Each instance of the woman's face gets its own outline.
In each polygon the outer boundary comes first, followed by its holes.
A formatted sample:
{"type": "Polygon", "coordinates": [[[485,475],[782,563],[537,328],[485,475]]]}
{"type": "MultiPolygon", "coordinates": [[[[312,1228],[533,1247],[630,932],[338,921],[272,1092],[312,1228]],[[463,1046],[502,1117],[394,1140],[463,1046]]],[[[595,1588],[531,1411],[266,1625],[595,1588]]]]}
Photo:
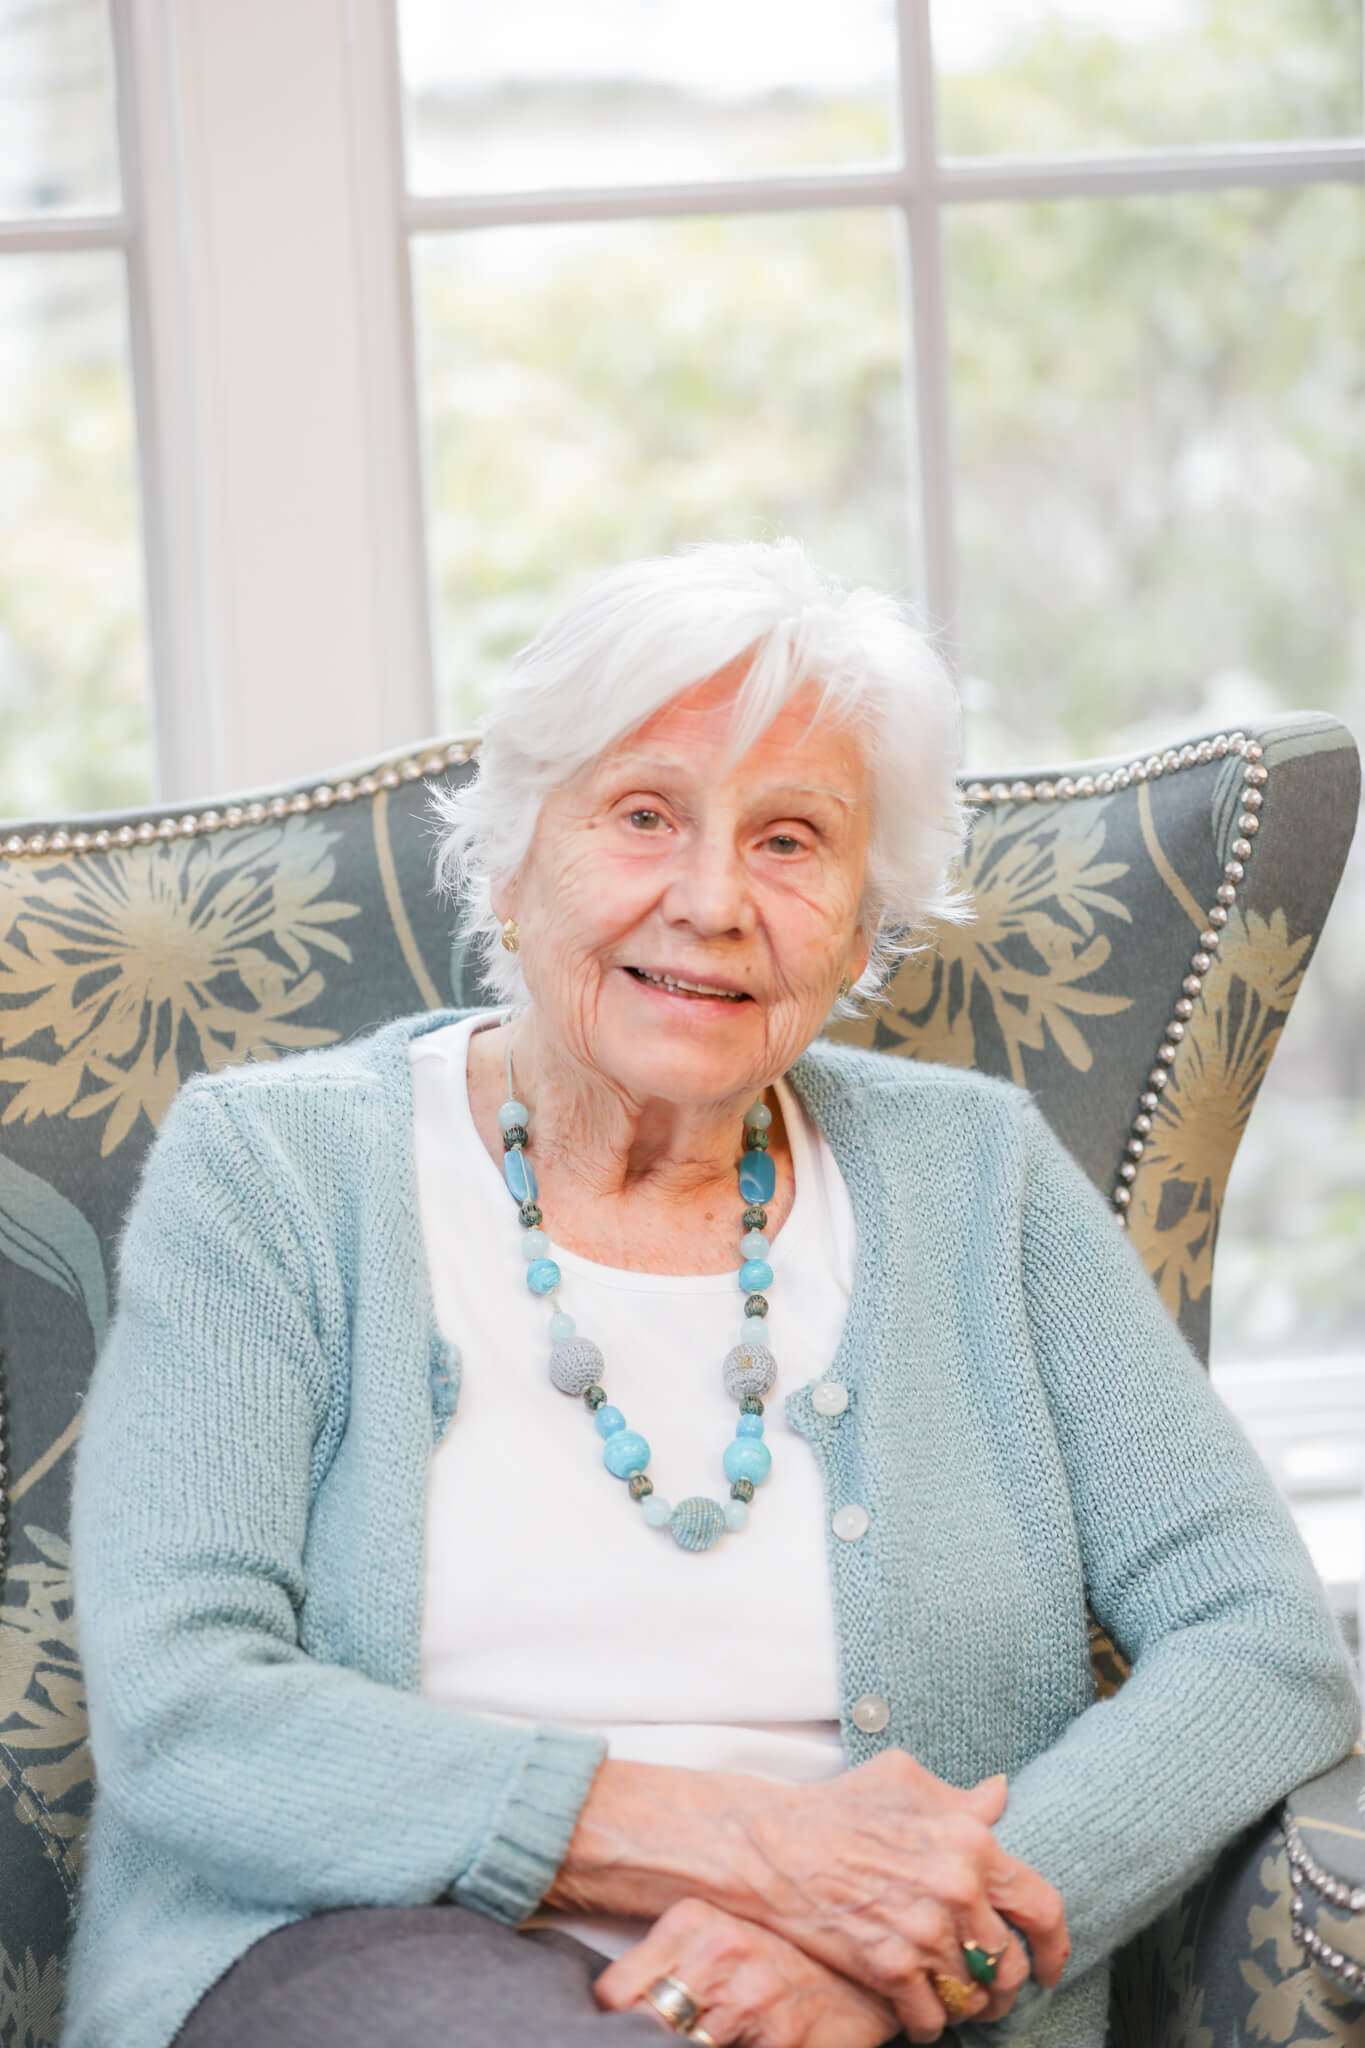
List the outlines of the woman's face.
{"type": "Polygon", "coordinates": [[[514,883],[494,894],[499,916],[515,916],[538,1032],[636,1098],[700,1105],[758,1088],[785,1070],[820,1030],[844,973],[855,980],[867,962],[867,945],[856,925],[865,882],[868,835],[867,769],[860,734],[849,725],[815,719],[817,691],[800,691],[737,764],[725,760],[731,712],[744,667],[737,663],[673,700],[630,736],[546,799],[526,863],[514,883]]]}

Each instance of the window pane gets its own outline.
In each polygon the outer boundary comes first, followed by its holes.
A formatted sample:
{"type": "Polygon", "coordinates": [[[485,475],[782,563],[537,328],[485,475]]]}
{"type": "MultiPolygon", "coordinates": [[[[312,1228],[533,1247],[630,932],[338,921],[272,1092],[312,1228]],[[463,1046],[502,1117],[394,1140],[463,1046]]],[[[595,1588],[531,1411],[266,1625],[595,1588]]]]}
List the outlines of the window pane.
{"type": "Polygon", "coordinates": [[[420,193],[542,189],[569,185],[656,182],[885,160],[892,149],[895,43],[892,0],[811,0],[799,9],[786,0],[599,0],[592,6],[565,6],[562,0],[505,0],[497,7],[462,0],[399,0],[410,189],[420,193]]]}
{"type": "MultiPolygon", "coordinates": [[[[1122,750],[1231,726],[1275,710],[1326,708],[1365,733],[1365,585],[1365,420],[1359,403],[1365,203],[1351,187],[954,208],[947,223],[962,582],[961,633],[974,762],[985,767],[1122,750]]],[[[1365,1271],[1359,1256],[1365,1160],[1361,961],[1365,954],[1365,838],[1363,834],[1234,1167],[1219,1247],[1213,1333],[1216,1360],[1358,1350],[1365,1323],[1365,1271]]]]}
{"type": "Polygon", "coordinates": [[[119,204],[114,78],[106,0],[0,0],[0,218],[116,210],[119,204]]]}
{"type": "Polygon", "coordinates": [[[147,662],[134,434],[126,342],[124,271],[116,254],[0,258],[0,756],[0,813],[11,817],[143,801],[151,787],[147,662]]]}
{"type": "Polygon", "coordinates": [[[941,148],[950,155],[1007,154],[1246,140],[1323,138],[1358,133],[1365,124],[1362,102],[1362,12],[1360,0],[1134,0],[977,0],[970,6],[935,0],[933,19],[941,148]]]}
{"type": "Polygon", "coordinates": [[[896,230],[885,212],[850,213],[510,230],[419,240],[416,247],[432,558],[438,613],[441,716],[447,726],[467,722],[489,682],[562,597],[600,567],[690,540],[798,534],[834,571],[903,589],[908,571],[906,464],[896,230]]]}

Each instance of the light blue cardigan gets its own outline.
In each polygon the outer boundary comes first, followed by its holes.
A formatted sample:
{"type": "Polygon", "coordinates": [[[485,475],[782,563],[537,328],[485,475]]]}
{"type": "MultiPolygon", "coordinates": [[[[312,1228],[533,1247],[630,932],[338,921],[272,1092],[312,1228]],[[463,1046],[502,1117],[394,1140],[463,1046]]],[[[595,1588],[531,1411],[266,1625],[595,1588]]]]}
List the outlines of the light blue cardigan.
{"type": "MultiPolygon", "coordinates": [[[[459,1371],[436,1326],[415,1188],[408,1042],[458,1013],[405,1018],[352,1045],[190,1082],[157,1139],[122,1245],[118,1315],[92,1381],[74,1482],[75,1588],[99,1787],[69,1979],[64,2048],[165,2048],[196,2001],[253,1941],[293,1919],[330,1907],[453,1899],[516,1923],[549,1886],[603,1751],[583,1733],[521,1730],[424,1702],[418,1687],[427,1460],[455,1410],[459,1371]]],[[[962,2029],[974,2043],[1012,2036],[1039,2048],[1102,2048],[1109,1953],[1177,1894],[1233,1835],[1351,1746],[1360,1718],[1348,1663],[1293,1524],[1099,1198],[1023,1091],[973,1074],[817,1044],[793,1069],[792,1081],[828,1138],[852,1194],[859,1245],[853,1303],[834,1368],[852,1394],[843,1417],[817,1415],[803,1387],[785,1405],[819,1465],[830,1509],[855,1500],[871,1512],[862,1541],[829,1543],[849,1763],[898,1744],[959,1785],[1005,1770],[1012,1783],[998,1838],[1061,1888],[1074,1944],[1063,1985],[999,2027],[962,2029]],[[1117,1700],[1093,1703],[1087,1657],[1085,1595],[1136,1667],[1117,1700]],[[891,1703],[883,1735],[859,1733],[846,1706],[870,1692],[891,1703]]]]}

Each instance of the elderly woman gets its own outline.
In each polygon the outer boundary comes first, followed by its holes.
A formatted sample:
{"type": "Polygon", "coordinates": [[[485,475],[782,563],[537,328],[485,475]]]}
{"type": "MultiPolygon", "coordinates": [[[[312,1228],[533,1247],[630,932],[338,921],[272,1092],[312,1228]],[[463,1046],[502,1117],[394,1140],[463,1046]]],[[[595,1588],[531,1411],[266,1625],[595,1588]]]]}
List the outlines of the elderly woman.
{"type": "Polygon", "coordinates": [[[833,585],[791,544],[702,548],[609,575],[526,650],[489,719],[477,781],[445,799],[444,877],[458,880],[500,1009],[407,1017],[347,1046],[191,1082],[160,1133],[122,1246],[119,1312],[91,1392],[75,1488],[75,1571],[100,1786],[69,1988],[66,2048],[630,2042],[673,2031],[754,2048],[869,2048],[892,2037],[1102,2048],[1109,1957],[1287,1789],[1349,1748],[1359,1716],[1348,1664],[1294,1527],[1100,1201],[1023,1091],[976,1075],[833,1047],[817,1037],[932,920],[969,915],[946,881],[961,842],[955,701],[939,660],[890,599],[833,585]],[[1087,1600],[1135,1665],[1117,1700],[1094,1701],[1087,1660],[1087,1600]]]}

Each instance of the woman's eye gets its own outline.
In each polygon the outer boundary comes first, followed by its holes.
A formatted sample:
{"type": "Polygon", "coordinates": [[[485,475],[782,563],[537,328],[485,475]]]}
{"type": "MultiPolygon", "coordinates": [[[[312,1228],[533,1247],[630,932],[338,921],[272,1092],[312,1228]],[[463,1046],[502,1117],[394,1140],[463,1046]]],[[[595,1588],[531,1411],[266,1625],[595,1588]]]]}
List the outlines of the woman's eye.
{"type": "Polygon", "coordinates": [[[641,831],[650,832],[658,829],[664,822],[661,814],[649,808],[641,808],[632,811],[629,815],[629,822],[641,831]]]}
{"type": "Polygon", "coordinates": [[[802,850],[802,843],[795,835],[780,833],[770,836],[765,844],[785,857],[802,850]]]}

